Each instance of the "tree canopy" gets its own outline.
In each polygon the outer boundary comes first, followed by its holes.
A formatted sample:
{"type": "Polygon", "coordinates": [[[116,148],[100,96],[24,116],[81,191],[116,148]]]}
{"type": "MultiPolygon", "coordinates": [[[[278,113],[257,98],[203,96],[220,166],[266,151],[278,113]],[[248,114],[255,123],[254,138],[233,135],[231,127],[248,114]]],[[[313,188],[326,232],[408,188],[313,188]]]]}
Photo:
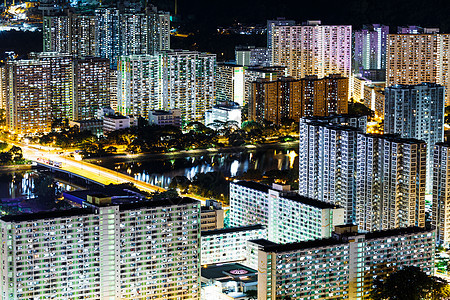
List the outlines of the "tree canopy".
{"type": "Polygon", "coordinates": [[[383,278],[376,278],[374,281],[374,288],[371,293],[370,297],[374,300],[427,300],[450,299],[450,289],[448,283],[441,279],[436,277],[429,276],[418,267],[410,266],[399,270],[383,278]]]}

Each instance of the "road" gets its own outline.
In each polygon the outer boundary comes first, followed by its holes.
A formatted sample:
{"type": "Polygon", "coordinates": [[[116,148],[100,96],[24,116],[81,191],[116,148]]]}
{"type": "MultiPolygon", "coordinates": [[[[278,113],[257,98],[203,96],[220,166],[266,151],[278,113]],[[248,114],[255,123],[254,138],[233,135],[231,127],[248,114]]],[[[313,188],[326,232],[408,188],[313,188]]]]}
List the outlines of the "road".
{"type": "MultiPolygon", "coordinates": [[[[50,148],[32,146],[8,141],[11,143],[22,148],[24,158],[29,160],[36,161],[41,158],[63,163],[61,169],[90,179],[103,185],[114,184],[127,183],[131,182],[140,190],[151,193],[158,192],[162,192],[167,191],[162,188],[136,179],[128,175],[80,160],[76,160],[63,154],[58,154],[58,151],[50,148]]],[[[200,201],[204,204],[207,199],[196,195],[188,194],[183,194],[182,196],[193,198],[200,201]]]]}

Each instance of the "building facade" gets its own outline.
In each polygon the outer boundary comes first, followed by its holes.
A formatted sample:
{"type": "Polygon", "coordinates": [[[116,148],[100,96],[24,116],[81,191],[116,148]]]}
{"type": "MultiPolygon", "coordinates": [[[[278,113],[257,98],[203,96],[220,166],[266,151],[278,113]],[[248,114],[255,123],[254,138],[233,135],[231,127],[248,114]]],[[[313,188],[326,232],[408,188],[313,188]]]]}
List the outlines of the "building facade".
{"type": "Polygon", "coordinates": [[[274,26],[272,36],[272,64],[275,66],[285,66],[288,70],[287,75],[298,79],[303,78],[308,75],[316,75],[320,78],[339,73],[346,77],[350,77],[351,73],[352,47],[352,27],[347,25],[335,26],[321,25],[321,21],[309,21],[304,25],[282,26],[274,26]]]}
{"type": "Polygon", "coordinates": [[[433,166],[433,148],[436,143],[443,142],[444,138],[444,100],[445,90],[443,86],[430,83],[423,83],[415,85],[398,85],[387,87],[385,90],[384,132],[388,134],[398,134],[403,138],[413,138],[423,140],[427,143],[427,192],[431,192],[432,188],[433,166]]]}
{"type": "Polygon", "coordinates": [[[311,76],[298,80],[292,78],[286,77],[277,78],[276,82],[261,78],[251,83],[251,95],[248,107],[248,116],[250,120],[261,122],[265,120],[278,124],[284,119],[292,119],[296,121],[305,116],[327,116],[331,114],[346,114],[348,111],[348,79],[336,74],[334,74],[325,78],[319,79],[315,76],[311,76]]]}
{"type": "Polygon", "coordinates": [[[130,56],[120,56],[118,64],[118,76],[117,80],[118,90],[118,111],[122,114],[126,115],[131,114],[147,117],[152,110],[164,110],[167,106],[164,100],[167,96],[167,92],[164,86],[164,80],[166,73],[161,63],[161,57],[158,55],[132,55],[130,56]]]}
{"type": "Polygon", "coordinates": [[[344,224],[344,209],[334,205],[320,201],[300,196],[296,192],[291,192],[289,186],[283,186],[275,185],[271,188],[265,185],[254,182],[244,181],[230,183],[230,225],[235,227],[259,224],[267,226],[268,230],[268,239],[272,241],[284,243],[325,238],[330,237],[334,226],[344,224]]]}
{"type": "Polygon", "coordinates": [[[202,266],[214,264],[218,264],[236,262],[244,262],[247,258],[247,241],[258,239],[267,238],[267,229],[261,225],[251,225],[253,226],[232,227],[208,231],[202,231],[201,236],[201,264],[202,266]]]}
{"type": "Polygon", "coordinates": [[[183,122],[190,122],[195,121],[204,122],[205,111],[209,109],[214,105],[215,95],[215,83],[216,55],[192,51],[181,50],[175,51],[167,51],[162,54],[162,63],[166,68],[167,75],[164,79],[165,88],[167,88],[168,109],[180,108],[183,122]]]}
{"type": "MultiPolygon", "coordinates": [[[[386,86],[390,86],[398,84],[405,85],[419,85],[423,83],[436,83],[444,86],[446,91],[450,89],[449,70],[450,66],[449,62],[450,50],[450,34],[440,34],[435,33],[431,34],[389,34],[388,39],[386,77],[386,86]]],[[[449,104],[450,94],[446,92],[445,100],[447,105],[449,104]]]]}
{"type": "Polygon", "coordinates": [[[75,120],[82,120],[94,118],[98,109],[104,107],[109,107],[111,99],[110,92],[110,77],[109,60],[104,58],[99,58],[89,57],[91,58],[77,59],[74,62],[74,91],[75,97],[73,111],[74,109],[73,118],[75,120]]]}
{"type": "Polygon", "coordinates": [[[438,143],[434,146],[433,169],[433,183],[432,216],[432,225],[436,230],[436,243],[446,248],[450,246],[450,188],[449,184],[450,180],[450,144],[446,143],[438,143]]]}
{"type": "Polygon", "coordinates": [[[199,278],[200,260],[199,202],[188,198],[178,199],[171,202],[163,201],[142,202],[133,204],[111,205],[111,199],[100,195],[91,195],[89,208],[14,216],[1,217],[0,224],[2,244],[1,264],[6,267],[0,270],[1,279],[0,290],[3,299],[17,299],[49,298],[58,299],[77,298],[102,299],[140,299],[157,298],[200,299],[200,282],[199,278]]]}
{"type": "Polygon", "coordinates": [[[364,69],[386,69],[386,60],[387,38],[389,31],[389,26],[377,24],[363,26],[363,29],[354,32],[354,70],[357,72],[364,69]]]}
{"type": "Polygon", "coordinates": [[[403,139],[396,136],[358,133],[357,139],[356,202],[355,210],[356,214],[356,223],[362,231],[384,230],[402,227],[416,226],[425,227],[425,196],[427,144],[423,141],[412,139],[403,139]]]}
{"type": "Polygon", "coordinates": [[[299,194],[311,198],[338,205],[345,208],[345,219],[346,223],[352,223],[355,221],[356,187],[356,180],[355,175],[357,167],[356,161],[357,149],[357,136],[358,132],[362,132],[360,129],[353,127],[331,124],[329,118],[304,118],[300,120],[299,169],[299,194]]]}
{"type": "Polygon", "coordinates": [[[244,102],[244,95],[245,97],[244,88],[244,76],[245,68],[242,66],[223,63],[218,63],[215,77],[216,91],[216,101],[220,103],[227,102],[234,102],[242,106],[244,102]]]}
{"type": "Polygon", "coordinates": [[[29,60],[10,61],[5,68],[7,79],[5,88],[7,97],[6,104],[7,116],[7,126],[9,130],[18,134],[33,134],[49,132],[53,123],[65,120],[78,120],[94,118],[96,110],[100,107],[106,107],[110,106],[109,71],[109,63],[107,59],[94,58],[74,59],[70,54],[46,53],[32,53],[29,60]]]}
{"type": "Polygon", "coordinates": [[[155,6],[151,5],[145,9],[108,7],[99,7],[93,14],[75,13],[69,10],[57,15],[48,15],[43,18],[44,52],[55,52],[72,54],[76,56],[96,56],[109,59],[111,68],[116,69],[119,56],[124,55],[139,55],[143,54],[153,55],[160,51],[170,49],[170,13],[158,11],[155,6]]]}
{"type": "Polygon", "coordinates": [[[170,126],[181,127],[181,111],[178,109],[174,109],[169,111],[155,110],[151,110],[149,113],[149,124],[151,124],[161,126],[170,126]]]}
{"type": "Polygon", "coordinates": [[[257,240],[249,242],[249,251],[255,258],[255,265],[250,267],[258,270],[258,300],[274,300],[286,297],[293,299],[350,299],[359,300],[368,299],[373,286],[374,278],[382,278],[400,268],[408,266],[416,266],[429,275],[433,275],[434,269],[434,252],[435,232],[415,227],[361,234],[355,233],[351,234],[339,233],[335,234],[334,238],[286,244],[279,244],[264,240],[257,240]]]}

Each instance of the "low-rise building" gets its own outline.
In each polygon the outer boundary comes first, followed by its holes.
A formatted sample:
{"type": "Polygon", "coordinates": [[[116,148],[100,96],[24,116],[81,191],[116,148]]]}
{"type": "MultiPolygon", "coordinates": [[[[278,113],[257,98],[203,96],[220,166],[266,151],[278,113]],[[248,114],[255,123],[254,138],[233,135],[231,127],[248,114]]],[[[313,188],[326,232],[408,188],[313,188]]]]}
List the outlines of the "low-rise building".
{"type": "Polygon", "coordinates": [[[250,291],[257,292],[257,271],[237,263],[236,263],[204,267],[201,270],[201,300],[249,300],[248,295],[250,291]]]}
{"type": "Polygon", "coordinates": [[[99,119],[103,120],[105,116],[110,116],[115,115],[115,110],[110,107],[101,107],[103,108],[99,108],[96,113],[96,118],[99,119]]]}
{"type": "Polygon", "coordinates": [[[252,226],[233,227],[201,232],[201,264],[204,265],[216,264],[232,262],[244,262],[247,258],[247,241],[257,239],[267,238],[267,232],[265,227],[261,225],[254,225],[252,226]]]}
{"type": "Polygon", "coordinates": [[[206,111],[205,116],[205,125],[212,128],[217,129],[216,127],[221,125],[226,126],[227,123],[233,123],[237,128],[241,128],[241,114],[242,108],[238,104],[234,103],[228,104],[220,104],[215,106],[209,110],[206,111]]]}
{"type": "Polygon", "coordinates": [[[100,136],[103,134],[103,120],[97,119],[89,119],[89,120],[69,121],[69,127],[78,126],[80,132],[85,131],[90,131],[93,135],[100,136]]]}
{"type": "Polygon", "coordinates": [[[201,231],[213,230],[218,229],[222,229],[224,226],[224,221],[225,213],[222,207],[222,203],[218,201],[212,200],[206,200],[206,205],[201,207],[201,231]]]}
{"type": "Polygon", "coordinates": [[[128,116],[115,115],[111,115],[109,116],[105,116],[103,122],[103,131],[105,134],[113,131],[125,129],[130,127],[130,117],[128,116]]]}
{"type": "Polygon", "coordinates": [[[283,243],[317,239],[330,237],[334,226],[343,225],[345,209],[336,205],[308,198],[297,194],[296,192],[290,191],[290,186],[273,184],[272,187],[258,183],[249,181],[230,182],[230,206],[231,208],[230,219],[231,226],[245,226],[259,224],[267,226],[268,230],[268,239],[274,242],[279,242],[283,243]]]}
{"type": "Polygon", "coordinates": [[[151,110],[149,113],[149,124],[153,125],[164,126],[172,126],[181,127],[181,110],[179,109],[175,109],[167,111],[159,110],[151,110]]]}
{"type": "Polygon", "coordinates": [[[420,268],[430,276],[434,273],[435,231],[417,227],[413,227],[368,233],[364,234],[355,232],[356,226],[349,230],[348,225],[336,229],[333,238],[285,244],[279,244],[264,240],[250,241],[248,249],[250,257],[254,258],[250,266],[258,271],[258,300],[272,300],[288,298],[295,299],[353,299],[358,300],[367,299],[372,288],[374,279],[383,277],[399,268],[409,266],[415,266],[420,268]]]}

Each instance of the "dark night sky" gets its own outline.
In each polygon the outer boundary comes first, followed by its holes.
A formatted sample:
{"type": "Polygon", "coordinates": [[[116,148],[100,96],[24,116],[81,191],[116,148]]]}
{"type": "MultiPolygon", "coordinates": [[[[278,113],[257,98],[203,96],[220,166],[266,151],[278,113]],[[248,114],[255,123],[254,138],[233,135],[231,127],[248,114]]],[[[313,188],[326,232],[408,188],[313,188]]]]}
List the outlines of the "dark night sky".
{"type": "MultiPolygon", "coordinates": [[[[312,0],[308,1],[296,0],[178,0],[179,8],[179,13],[189,20],[196,23],[204,28],[230,24],[234,21],[249,23],[263,23],[267,20],[279,16],[295,19],[299,22],[310,19],[321,19],[324,24],[350,24],[358,27],[362,24],[371,23],[381,23],[393,26],[410,24],[441,27],[442,31],[450,32],[450,0],[444,0],[363,0],[336,0],[312,0]]],[[[153,0],[152,2],[162,9],[173,11],[175,0],[153,0]]]]}

